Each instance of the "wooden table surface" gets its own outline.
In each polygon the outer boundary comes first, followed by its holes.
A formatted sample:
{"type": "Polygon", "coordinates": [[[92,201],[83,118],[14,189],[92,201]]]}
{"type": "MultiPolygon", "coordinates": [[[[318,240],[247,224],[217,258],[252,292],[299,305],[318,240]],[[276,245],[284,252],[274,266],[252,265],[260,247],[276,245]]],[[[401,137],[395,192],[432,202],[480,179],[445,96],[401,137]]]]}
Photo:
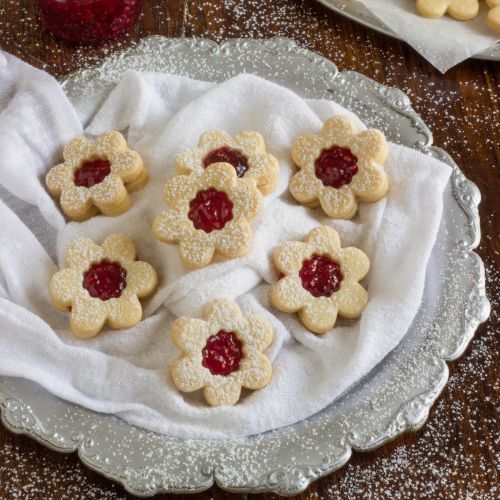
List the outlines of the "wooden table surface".
{"type": "MultiPolygon", "coordinates": [[[[398,87],[408,93],[414,106],[434,132],[435,144],[446,149],[470,179],[480,187],[483,198],[480,208],[483,236],[478,250],[485,262],[488,282],[488,292],[494,311],[489,321],[481,326],[463,357],[450,365],[450,381],[430,413],[429,420],[419,432],[405,435],[371,453],[356,453],[347,466],[310,486],[301,498],[494,498],[499,496],[496,462],[499,453],[497,411],[499,399],[498,338],[499,257],[500,253],[498,207],[500,152],[500,63],[472,60],[462,63],[443,76],[407,45],[376,33],[329,11],[312,0],[206,0],[145,0],[143,14],[134,32],[122,40],[97,48],[67,47],[39,27],[34,0],[4,0],[0,13],[0,47],[24,60],[57,76],[62,76],[83,66],[95,64],[115,50],[131,45],[141,37],[157,34],[173,37],[207,37],[218,41],[238,37],[266,38],[276,36],[286,36],[334,61],[341,70],[356,70],[382,83],[398,87]]],[[[75,455],[63,455],[51,452],[27,438],[10,434],[0,425],[0,498],[129,498],[122,488],[83,467],[75,455]]],[[[227,498],[241,496],[228,494],[215,487],[199,498],[227,498]]]]}

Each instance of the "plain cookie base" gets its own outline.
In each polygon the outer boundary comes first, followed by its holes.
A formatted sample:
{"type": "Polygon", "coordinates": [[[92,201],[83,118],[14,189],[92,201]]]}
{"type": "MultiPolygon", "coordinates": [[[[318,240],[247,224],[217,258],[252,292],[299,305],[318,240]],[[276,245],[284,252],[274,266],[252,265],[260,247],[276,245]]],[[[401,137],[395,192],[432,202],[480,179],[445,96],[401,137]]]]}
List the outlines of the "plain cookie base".
{"type": "Polygon", "coordinates": [[[435,8],[433,9],[428,6],[432,0],[418,0],[416,4],[416,8],[419,14],[420,14],[424,17],[432,19],[437,19],[441,18],[445,15],[448,14],[455,19],[462,21],[470,20],[478,16],[479,10],[479,2],[476,9],[471,9],[469,12],[465,13],[459,10],[454,9],[449,5],[445,6],[445,8],[439,10],[435,8]]]}
{"type": "Polygon", "coordinates": [[[266,176],[265,182],[261,184],[257,184],[257,187],[263,195],[267,195],[270,194],[276,190],[278,186],[280,178],[279,175],[279,170],[276,175],[271,175],[267,177],[266,176]]]}
{"type": "Polygon", "coordinates": [[[94,337],[101,332],[107,326],[113,330],[126,330],[131,328],[139,323],[142,319],[142,310],[141,315],[137,320],[126,325],[122,324],[118,325],[114,325],[108,318],[102,324],[95,328],[91,330],[84,330],[75,325],[70,317],[70,327],[73,334],[77,337],[84,339],[89,339],[94,337]]]}
{"type": "Polygon", "coordinates": [[[94,205],[92,205],[89,210],[82,215],[80,216],[71,216],[67,214],[67,213],[63,211],[66,215],[76,222],[83,222],[99,214],[100,212],[98,208],[94,205]]]}
{"type": "Polygon", "coordinates": [[[108,216],[117,216],[122,214],[130,208],[131,204],[131,200],[129,195],[125,189],[125,194],[123,198],[119,203],[105,207],[97,205],[102,214],[108,216]]]}
{"type": "Polygon", "coordinates": [[[489,12],[487,18],[487,23],[489,27],[493,30],[497,32],[500,32],[500,4],[497,6],[492,8],[489,12]]]}
{"type": "Polygon", "coordinates": [[[139,190],[143,188],[147,183],[149,179],[149,173],[147,169],[145,168],[144,167],[136,179],[125,184],[125,186],[128,192],[134,192],[139,190]]]}

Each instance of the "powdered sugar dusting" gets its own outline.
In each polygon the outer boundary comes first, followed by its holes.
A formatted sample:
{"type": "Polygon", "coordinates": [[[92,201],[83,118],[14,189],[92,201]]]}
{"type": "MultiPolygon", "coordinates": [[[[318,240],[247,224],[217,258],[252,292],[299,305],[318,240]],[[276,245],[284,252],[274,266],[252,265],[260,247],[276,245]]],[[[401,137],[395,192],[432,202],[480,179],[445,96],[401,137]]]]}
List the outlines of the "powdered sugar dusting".
{"type": "Polygon", "coordinates": [[[340,471],[336,472],[325,489],[319,488],[319,498],[354,498],[367,499],[385,497],[397,499],[418,498],[451,498],[493,500],[499,497],[498,463],[499,447],[497,410],[500,387],[499,367],[496,354],[500,348],[499,326],[500,296],[500,271],[491,257],[486,265],[486,278],[489,285],[488,296],[493,300],[491,322],[471,342],[470,348],[463,358],[450,367],[451,375],[441,398],[436,402],[424,427],[415,437],[402,438],[374,453],[357,455],[340,471]]]}

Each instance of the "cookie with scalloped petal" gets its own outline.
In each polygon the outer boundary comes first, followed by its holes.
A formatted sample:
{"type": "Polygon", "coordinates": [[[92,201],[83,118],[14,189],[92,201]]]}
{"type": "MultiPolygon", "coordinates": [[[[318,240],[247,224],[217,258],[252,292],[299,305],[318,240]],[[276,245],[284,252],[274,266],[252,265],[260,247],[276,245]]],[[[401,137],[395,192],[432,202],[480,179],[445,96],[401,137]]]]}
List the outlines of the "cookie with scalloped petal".
{"type": "Polygon", "coordinates": [[[382,132],[375,129],[360,131],[353,120],[347,116],[339,115],[325,121],[320,135],[305,135],[300,137],[293,143],[291,152],[293,160],[299,170],[292,178],[289,185],[290,192],[299,203],[310,208],[321,207],[328,217],[340,219],[351,219],[356,214],[359,202],[376,202],[387,194],[389,183],[383,166],[388,154],[388,145],[382,132]]]}
{"type": "Polygon", "coordinates": [[[136,325],[142,318],[142,308],[139,298],[146,298],[154,292],[158,282],[156,271],[150,264],[136,260],[137,255],[134,241],[125,234],[112,234],[106,238],[101,246],[87,238],[78,238],[69,245],[65,254],[65,267],[57,272],[52,278],[50,284],[50,294],[53,305],[62,312],[70,312],[71,316],[70,323],[71,329],[75,336],[82,338],[91,338],[98,334],[106,323],[113,329],[125,329],[136,325]]]}
{"type": "Polygon", "coordinates": [[[181,317],[174,322],[171,332],[172,340],[182,354],[172,364],[171,375],[175,385],[181,392],[191,392],[202,389],[206,400],[212,406],[233,405],[238,402],[242,387],[255,390],[265,387],[272,378],[272,365],[262,351],[271,344],[274,334],[271,324],[261,316],[245,317],[236,303],[228,299],[217,299],[205,309],[203,319],[181,317]]]}
{"type": "Polygon", "coordinates": [[[479,0],[417,0],[416,5],[417,10],[422,16],[435,19],[440,18],[447,14],[456,19],[464,21],[475,18],[479,12],[479,0]]]}
{"type": "Polygon", "coordinates": [[[100,213],[109,216],[117,216],[128,210],[131,203],[129,192],[142,188],[148,180],[148,173],[139,154],[129,148],[122,134],[116,131],[109,131],[100,135],[94,143],[84,137],[77,137],[64,146],[63,154],[64,162],[51,168],[46,176],[46,185],[50,193],[59,199],[63,211],[67,216],[76,221],[82,221],[100,213]]]}
{"type": "Polygon", "coordinates": [[[230,163],[234,168],[239,179],[254,180],[258,188],[263,195],[267,195],[276,189],[279,181],[280,168],[277,158],[267,152],[264,138],[258,132],[252,131],[242,132],[233,137],[221,130],[213,129],[201,135],[197,147],[184,150],[176,156],[175,165],[176,171],[181,174],[199,173],[213,163],[230,163]]]}
{"type": "Polygon", "coordinates": [[[338,232],[326,226],[319,226],[310,231],[303,241],[289,241],[278,246],[274,253],[274,262],[281,278],[270,288],[270,302],[275,308],[288,313],[298,313],[300,320],[311,331],[318,334],[326,333],[334,327],[338,315],[348,318],[356,318],[361,314],[368,301],[367,292],[359,283],[368,273],[370,263],[368,257],[360,250],[354,247],[341,248],[338,232]]]}
{"type": "Polygon", "coordinates": [[[487,18],[487,22],[489,27],[495,31],[500,32],[500,0],[486,0],[487,4],[490,8],[487,18]]]}
{"type": "Polygon", "coordinates": [[[263,198],[254,181],[247,179],[239,179],[233,166],[228,163],[213,163],[203,170],[189,175],[177,175],[168,181],[165,186],[164,195],[169,207],[166,211],[159,214],[154,221],[153,232],[158,239],[169,244],[178,244],[180,257],[184,266],[190,269],[196,269],[209,265],[217,254],[229,259],[244,256],[250,251],[253,234],[249,221],[255,218],[262,208],[263,198]]]}

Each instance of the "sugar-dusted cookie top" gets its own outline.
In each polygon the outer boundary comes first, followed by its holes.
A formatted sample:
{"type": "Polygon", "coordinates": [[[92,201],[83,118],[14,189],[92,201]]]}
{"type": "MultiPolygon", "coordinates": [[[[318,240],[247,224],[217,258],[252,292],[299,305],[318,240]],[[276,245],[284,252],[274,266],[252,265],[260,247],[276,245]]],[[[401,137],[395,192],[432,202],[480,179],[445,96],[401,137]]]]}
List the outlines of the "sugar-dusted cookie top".
{"type": "Polygon", "coordinates": [[[71,313],[71,328],[76,337],[89,338],[95,336],[107,322],[111,328],[118,329],[130,328],[142,319],[142,306],[137,298],[149,296],[155,290],[158,280],[156,272],[150,264],[136,260],[136,250],[134,242],[127,236],[122,234],[112,234],[106,238],[101,246],[86,238],[79,237],[69,245],[65,254],[65,268],[57,272],[52,278],[50,284],[50,293],[53,304],[59,310],[71,313]]]}
{"type": "Polygon", "coordinates": [[[234,166],[227,163],[216,163],[199,172],[188,175],[176,175],[165,184],[164,196],[170,207],[155,218],[153,230],[157,238],[170,244],[179,244],[180,257],[186,267],[192,269],[204,267],[210,263],[216,253],[228,258],[241,257],[249,252],[253,235],[249,223],[262,208],[262,196],[252,180],[238,179],[234,166]]]}
{"type": "Polygon", "coordinates": [[[100,135],[95,142],[90,141],[84,137],[77,137],[64,146],[63,154],[64,162],[51,168],[46,176],[46,184],[50,193],[59,198],[63,212],[69,217],[78,221],[84,220],[100,212],[111,216],[121,214],[130,207],[130,200],[128,192],[141,188],[147,182],[148,176],[142,160],[138,153],[128,148],[127,143],[121,134],[116,131],[109,131],[100,135]]]}
{"type": "Polygon", "coordinates": [[[367,275],[370,263],[367,256],[360,250],[352,247],[342,249],[337,231],[325,226],[320,226],[310,231],[303,241],[286,242],[277,247],[274,253],[274,263],[281,277],[270,289],[270,301],[273,306],[285,312],[292,313],[297,312],[304,325],[314,333],[322,334],[333,328],[338,314],[347,318],[354,318],[359,316],[366,305],[368,298],[367,292],[358,282],[367,275]]]}
{"type": "Polygon", "coordinates": [[[233,137],[223,131],[215,129],[201,135],[197,147],[180,152],[176,157],[175,166],[177,173],[188,174],[201,171],[212,164],[224,162],[232,165],[237,173],[238,178],[253,179],[262,194],[266,195],[275,190],[279,181],[279,162],[275,157],[266,151],[265,143],[261,134],[252,131],[242,132],[233,137]]]}
{"type": "Polygon", "coordinates": [[[273,337],[273,329],[269,322],[259,316],[244,317],[236,303],[227,299],[219,299],[211,303],[204,311],[203,320],[185,317],[176,320],[171,331],[172,340],[181,352],[181,356],[174,361],[171,370],[171,375],[175,385],[181,391],[189,393],[203,388],[205,399],[211,406],[234,405],[239,400],[242,387],[257,390],[268,384],[272,375],[272,365],[262,351],[271,344],[273,337]]]}
{"type": "Polygon", "coordinates": [[[388,155],[388,148],[384,135],[380,131],[372,129],[359,131],[352,119],[346,116],[336,116],[325,121],[321,135],[305,135],[298,138],[292,146],[292,158],[299,170],[290,181],[290,191],[296,200],[303,205],[314,208],[320,205],[325,213],[332,218],[349,219],[355,215],[358,205],[358,200],[366,202],[374,202],[385,196],[388,190],[388,180],[382,165],[388,155]]]}
{"type": "Polygon", "coordinates": [[[440,18],[447,14],[459,20],[468,20],[477,16],[479,11],[479,0],[417,0],[416,5],[417,10],[422,16],[432,18],[440,18]]]}

